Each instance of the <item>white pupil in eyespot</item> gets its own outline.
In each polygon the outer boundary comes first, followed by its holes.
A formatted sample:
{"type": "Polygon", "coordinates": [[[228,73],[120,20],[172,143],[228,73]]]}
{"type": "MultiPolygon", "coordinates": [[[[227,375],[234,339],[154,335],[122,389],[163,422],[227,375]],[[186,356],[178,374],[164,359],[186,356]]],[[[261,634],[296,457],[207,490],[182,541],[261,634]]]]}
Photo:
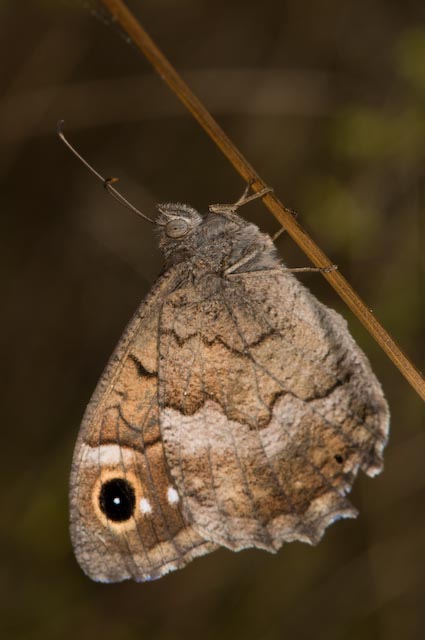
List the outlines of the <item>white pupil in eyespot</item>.
{"type": "Polygon", "coordinates": [[[119,497],[115,497],[113,500],[114,504],[118,505],[122,502],[121,501],[119,497]]]}

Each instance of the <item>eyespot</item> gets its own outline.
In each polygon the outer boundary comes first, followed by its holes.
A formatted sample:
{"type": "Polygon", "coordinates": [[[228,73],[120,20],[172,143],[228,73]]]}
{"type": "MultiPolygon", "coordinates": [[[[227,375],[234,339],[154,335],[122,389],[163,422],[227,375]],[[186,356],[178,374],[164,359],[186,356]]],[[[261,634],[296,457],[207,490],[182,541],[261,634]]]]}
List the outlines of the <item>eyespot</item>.
{"type": "Polygon", "coordinates": [[[334,457],[335,461],[339,464],[342,464],[344,460],[343,461],[343,457],[339,454],[336,454],[334,457]]]}
{"type": "Polygon", "coordinates": [[[129,520],[133,514],[135,506],[135,492],[133,487],[127,480],[120,478],[114,478],[102,484],[99,496],[99,505],[101,510],[109,520],[116,522],[123,522],[129,520]]]}
{"type": "Polygon", "coordinates": [[[183,237],[187,233],[189,229],[189,225],[187,221],[183,218],[176,218],[169,221],[165,227],[165,231],[167,235],[172,238],[178,238],[183,237]]]}

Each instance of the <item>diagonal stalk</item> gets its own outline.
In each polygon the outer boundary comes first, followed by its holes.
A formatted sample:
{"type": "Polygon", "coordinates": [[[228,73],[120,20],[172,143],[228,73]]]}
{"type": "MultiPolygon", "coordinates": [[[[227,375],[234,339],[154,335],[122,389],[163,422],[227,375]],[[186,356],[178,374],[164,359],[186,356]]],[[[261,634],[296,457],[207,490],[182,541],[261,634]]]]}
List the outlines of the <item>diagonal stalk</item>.
{"type": "MultiPolygon", "coordinates": [[[[102,4],[107,8],[118,24],[150,62],[158,73],[215,143],[246,182],[252,181],[252,188],[256,192],[266,188],[266,184],[225,133],[202,103],[193,93],[122,0],[101,0],[102,4]]],[[[380,323],[339,271],[331,270],[321,272],[342,299],[374,338],[384,351],[423,400],[425,400],[425,381],[420,372],[404,353],[395,341],[380,323]]],[[[317,268],[332,268],[332,263],[324,253],[294,218],[292,212],[283,205],[272,191],[263,197],[264,204],[283,226],[317,268]]]]}

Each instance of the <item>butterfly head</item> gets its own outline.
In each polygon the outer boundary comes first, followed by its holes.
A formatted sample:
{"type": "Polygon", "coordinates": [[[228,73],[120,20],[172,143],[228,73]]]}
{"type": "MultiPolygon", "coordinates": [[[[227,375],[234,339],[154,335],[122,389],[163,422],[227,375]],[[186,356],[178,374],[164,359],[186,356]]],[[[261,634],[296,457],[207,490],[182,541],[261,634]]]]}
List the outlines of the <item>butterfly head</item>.
{"type": "Polygon", "coordinates": [[[178,240],[190,234],[193,229],[200,225],[202,221],[202,216],[194,209],[188,205],[179,203],[166,203],[162,204],[158,204],[157,207],[161,214],[155,222],[161,229],[166,237],[172,240],[178,240]]]}
{"type": "Polygon", "coordinates": [[[195,231],[202,224],[203,218],[196,210],[188,205],[179,203],[165,203],[156,205],[161,215],[157,218],[156,223],[160,230],[160,247],[168,259],[171,255],[184,257],[184,255],[193,252],[195,231]]]}

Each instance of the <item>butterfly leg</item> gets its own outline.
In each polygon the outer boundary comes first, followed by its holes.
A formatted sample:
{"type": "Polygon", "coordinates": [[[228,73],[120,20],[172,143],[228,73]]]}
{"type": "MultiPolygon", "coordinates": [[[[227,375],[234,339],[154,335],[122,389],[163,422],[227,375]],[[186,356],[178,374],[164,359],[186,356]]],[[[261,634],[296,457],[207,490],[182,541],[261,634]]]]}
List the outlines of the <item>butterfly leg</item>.
{"type": "Polygon", "coordinates": [[[338,265],[333,264],[327,267],[308,267],[290,268],[286,268],[286,267],[282,270],[293,272],[291,273],[310,272],[314,272],[327,273],[338,270],[338,265]]]}
{"type": "MultiPolygon", "coordinates": [[[[244,271],[243,275],[248,276],[254,274],[264,274],[265,272],[269,273],[272,271],[276,271],[305,272],[318,272],[327,273],[338,269],[338,265],[331,265],[331,266],[322,268],[310,267],[288,268],[284,267],[281,269],[265,269],[249,271],[248,272],[244,271]]],[[[253,251],[244,256],[225,270],[223,274],[225,276],[234,276],[241,275],[240,273],[235,273],[238,269],[246,264],[256,257],[260,252],[258,251],[253,251]]]]}
{"type": "MultiPolygon", "coordinates": [[[[274,242],[286,231],[285,227],[282,226],[272,237],[272,241],[274,242]]],[[[286,210],[290,212],[294,218],[295,219],[299,218],[298,217],[298,213],[295,211],[286,207],[286,210]]]]}
{"type": "Polygon", "coordinates": [[[254,181],[255,180],[250,180],[247,185],[242,195],[235,203],[231,204],[213,204],[209,206],[209,211],[215,213],[235,213],[237,209],[246,204],[256,199],[261,198],[267,194],[273,191],[273,189],[269,187],[265,187],[259,191],[252,194],[248,195],[250,189],[254,181]]]}
{"type": "Polygon", "coordinates": [[[245,264],[252,260],[260,252],[257,250],[251,252],[244,256],[225,270],[224,272],[224,276],[235,275],[240,275],[238,274],[234,274],[234,270],[235,271],[245,264]]]}
{"type": "Polygon", "coordinates": [[[328,267],[319,268],[315,267],[309,267],[289,268],[283,267],[279,269],[265,269],[235,273],[239,268],[254,258],[257,252],[252,252],[239,260],[225,270],[223,275],[226,277],[237,277],[242,275],[245,277],[263,275],[267,273],[287,271],[293,273],[311,272],[322,273],[327,273],[338,270],[338,265],[332,265],[328,267]]]}

